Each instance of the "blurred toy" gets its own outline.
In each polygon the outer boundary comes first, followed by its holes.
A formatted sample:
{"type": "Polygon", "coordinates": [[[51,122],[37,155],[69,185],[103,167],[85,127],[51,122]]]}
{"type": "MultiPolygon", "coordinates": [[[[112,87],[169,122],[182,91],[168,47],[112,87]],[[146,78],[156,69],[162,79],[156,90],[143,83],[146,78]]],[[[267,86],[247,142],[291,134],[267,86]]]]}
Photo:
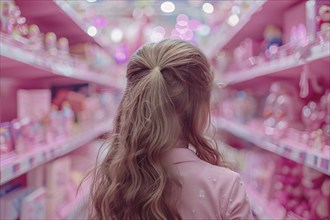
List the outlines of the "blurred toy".
{"type": "Polygon", "coordinates": [[[72,134],[74,122],[74,113],[69,102],[66,101],[62,103],[62,107],[61,111],[64,119],[64,124],[65,134],[70,136],[72,134]]]}
{"type": "Polygon", "coordinates": [[[74,57],[84,61],[88,64],[89,67],[95,71],[102,73],[106,72],[106,70],[110,69],[110,68],[113,63],[113,58],[101,48],[95,45],[90,44],[88,43],[84,43],[86,44],[81,44],[71,45],[70,48],[70,52],[72,55],[74,57]]]}
{"type": "Polygon", "coordinates": [[[255,41],[250,38],[246,38],[241,42],[237,48],[236,47],[233,54],[234,56],[234,65],[237,65],[239,70],[240,69],[248,68],[255,65],[256,65],[256,61],[255,57],[258,55],[259,51],[259,44],[255,41]]]}
{"type": "Polygon", "coordinates": [[[16,19],[19,17],[20,13],[21,12],[17,13],[17,7],[14,1],[10,1],[2,2],[1,0],[1,21],[2,31],[8,34],[12,34],[14,27],[14,26],[16,23],[16,19]]]}
{"type": "Polygon", "coordinates": [[[319,129],[323,121],[325,116],[325,112],[323,111],[321,111],[320,106],[315,103],[314,101],[310,101],[309,103],[302,108],[302,121],[304,122],[305,126],[305,128],[309,131],[313,131],[319,129]]]}
{"type": "Polygon", "coordinates": [[[14,146],[12,138],[11,129],[10,130],[11,125],[10,122],[0,123],[0,156],[2,159],[8,156],[12,153],[14,152],[14,146]]]}
{"type": "Polygon", "coordinates": [[[264,34],[263,34],[265,42],[266,42],[266,48],[269,49],[270,47],[270,46],[274,45],[278,46],[278,47],[282,45],[282,33],[280,29],[277,26],[273,25],[267,25],[264,31],[264,34]]]}
{"type": "Polygon", "coordinates": [[[317,21],[319,26],[319,30],[323,32],[324,31],[329,31],[330,29],[330,5],[325,4],[320,6],[318,12],[317,21]]]}
{"type": "Polygon", "coordinates": [[[61,57],[62,56],[68,56],[69,54],[69,43],[67,38],[63,37],[62,37],[58,39],[57,45],[58,51],[61,57]]]}
{"type": "Polygon", "coordinates": [[[34,135],[32,127],[32,122],[30,118],[24,118],[22,119],[14,119],[12,122],[12,130],[13,138],[15,146],[15,152],[20,154],[25,152],[29,149],[34,146],[34,135]]]}
{"type": "Polygon", "coordinates": [[[286,82],[276,82],[271,85],[270,90],[270,94],[267,96],[264,109],[264,117],[266,118],[264,122],[265,135],[272,135],[278,138],[285,136],[287,133],[286,131],[288,127],[299,127],[300,116],[299,115],[302,104],[294,87],[286,82]]]}
{"type": "Polygon", "coordinates": [[[308,42],[307,37],[307,33],[305,25],[301,24],[300,24],[296,26],[293,26],[290,32],[290,38],[289,43],[293,45],[294,46],[302,47],[307,45],[308,42]]]}
{"type": "Polygon", "coordinates": [[[55,55],[53,56],[57,55],[57,38],[55,34],[56,33],[50,32],[48,32],[45,36],[45,43],[46,51],[51,55],[55,55]]]}
{"type": "Polygon", "coordinates": [[[325,143],[329,145],[330,145],[330,92],[328,89],[322,97],[321,96],[320,103],[320,107],[321,111],[325,112],[324,123],[324,124],[322,127],[323,132],[325,139],[325,143]]]}
{"type": "Polygon", "coordinates": [[[56,105],[52,105],[51,108],[49,115],[49,131],[51,136],[53,140],[57,141],[57,140],[64,135],[64,130],[63,117],[58,108],[56,105]]]}
{"type": "Polygon", "coordinates": [[[303,172],[302,185],[305,189],[305,194],[308,199],[311,211],[311,217],[308,219],[326,219],[329,215],[329,197],[330,191],[329,183],[330,179],[325,175],[313,169],[308,167],[304,167],[303,172]]]}
{"type": "Polygon", "coordinates": [[[29,35],[28,33],[29,44],[32,50],[36,51],[40,51],[44,50],[43,36],[44,35],[40,33],[40,30],[38,26],[34,24],[33,24],[29,26],[29,35]]]}

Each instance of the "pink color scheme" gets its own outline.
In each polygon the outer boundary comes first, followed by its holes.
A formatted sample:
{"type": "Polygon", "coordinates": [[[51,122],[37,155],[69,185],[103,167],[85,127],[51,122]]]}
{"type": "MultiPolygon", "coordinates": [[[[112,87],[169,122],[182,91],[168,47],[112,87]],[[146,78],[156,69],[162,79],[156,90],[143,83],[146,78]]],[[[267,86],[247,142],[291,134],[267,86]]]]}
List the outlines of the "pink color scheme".
{"type": "Polygon", "coordinates": [[[23,198],[27,196],[31,191],[31,189],[25,188],[21,188],[16,190],[15,190],[4,196],[0,198],[0,218],[3,219],[19,219],[19,214],[21,206],[21,202],[23,198]]]}
{"type": "Polygon", "coordinates": [[[254,208],[254,213],[261,219],[283,219],[285,215],[286,211],[284,207],[283,207],[275,201],[270,201],[261,196],[260,193],[250,187],[247,187],[247,192],[249,196],[251,204],[254,208]]]}
{"type": "Polygon", "coordinates": [[[223,82],[232,86],[246,88],[253,85],[257,84],[263,85],[268,82],[273,82],[267,78],[273,76],[276,77],[283,77],[287,79],[299,79],[301,74],[303,65],[308,62],[310,68],[313,72],[313,76],[320,76],[323,78],[323,82],[329,84],[330,82],[328,77],[324,77],[325,73],[321,66],[330,64],[330,50],[328,49],[330,45],[328,42],[323,45],[314,46],[310,48],[310,53],[305,53],[307,57],[301,57],[301,59],[297,59],[298,53],[265,63],[261,63],[247,70],[236,71],[228,73],[223,76],[222,82],[223,82]]]}
{"type": "Polygon", "coordinates": [[[46,166],[42,165],[30,170],[27,174],[27,186],[31,188],[38,188],[44,186],[45,181],[44,170],[45,172],[45,167],[46,166]]]}
{"type": "Polygon", "coordinates": [[[304,144],[302,140],[304,133],[298,130],[290,128],[287,132],[289,133],[288,138],[275,139],[273,138],[266,138],[262,130],[262,121],[255,119],[251,121],[245,125],[238,123],[232,122],[223,118],[220,118],[217,124],[219,128],[227,131],[233,134],[242,139],[250,142],[261,148],[290,159],[298,163],[300,163],[313,168],[321,172],[330,175],[330,160],[328,156],[330,153],[330,146],[325,145],[322,151],[319,149],[311,149],[309,145],[304,144]]]}
{"type": "Polygon", "coordinates": [[[279,138],[283,137],[287,135],[287,130],[289,126],[299,128],[300,124],[300,112],[302,105],[302,103],[298,96],[298,93],[293,85],[286,83],[288,82],[275,82],[271,85],[270,89],[270,93],[267,97],[265,105],[264,113],[265,119],[264,124],[265,134],[279,138]]]}
{"type": "Polygon", "coordinates": [[[46,188],[47,192],[46,201],[46,217],[50,219],[57,218],[56,210],[59,204],[63,203],[66,199],[68,191],[68,183],[71,170],[71,161],[69,157],[63,157],[52,162],[46,165],[46,188]]]}
{"type": "Polygon", "coordinates": [[[14,146],[12,134],[11,128],[11,124],[8,122],[4,123],[1,123],[0,126],[0,156],[1,160],[11,155],[13,155],[14,151],[14,146]]]}
{"type": "Polygon", "coordinates": [[[307,36],[301,39],[305,39],[305,42],[297,42],[297,40],[302,40],[300,39],[295,39],[299,36],[298,34],[300,26],[301,25],[303,25],[305,29],[305,35],[307,34],[306,31],[306,19],[307,21],[306,12],[306,3],[307,2],[303,1],[302,2],[289,9],[285,11],[283,18],[284,18],[283,27],[283,31],[284,37],[283,35],[284,44],[291,43],[295,43],[293,44],[304,46],[307,42],[307,36]]]}
{"type": "Polygon", "coordinates": [[[256,7],[252,10],[250,14],[244,18],[242,18],[240,23],[231,29],[226,32],[226,36],[220,36],[225,39],[220,43],[213,48],[215,48],[212,52],[210,57],[213,58],[220,49],[232,49],[241,42],[244,38],[249,37],[258,41],[262,40],[262,34],[264,29],[266,25],[271,23],[276,25],[281,26],[282,24],[281,18],[286,9],[292,6],[301,1],[302,0],[293,0],[289,1],[282,1],[280,5],[275,1],[266,1],[260,8],[256,7]]]}
{"type": "MultiPolygon", "coordinates": [[[[62,85],[85,82],[95,83],[103,87],[118,88],[118,87],[109,75],[100,75],[93,71],[89,70],[83,62],[75,61],[74,63],[72,59],[67,59],[68,62],[63,63],[63,59],[59,57],[50,57],[40,53],[34,53],[31,51],[26,49],[22,46],[17,46],[23,44],[15,40],[10,38],[2,33],[0,33],[1,39],[1,55],[0,59],[1,65],[1,78],[29,79],[40,80],[38,85],[49,85],[47,86],[56,85],[62,85]],[[51,81],[42,80],[42,79],[52,77],[51,81]]],[[[98,63],[94,63],[95,66],[98,63]]]]}
{"type": "Polygon", "coordinates": [[[178,177],[182,184],[182,191],[177,194],[174,190],[172,199],[179,195],[177,205],[178,211],[183,219],[254,219],[252,215],[250,205],[248,201],[244,185],[239,175],[236,173],[228,169],[212,165],[198,158],[192,150],[185,148],[175,148],[170,150],[164,155],[163,162],[170,174],[178,177]]]}
{"type": "Polygon", "coordinates": [[[29,117],[33,119],[40,120],[46,116],[50,110],[51,96],[51,91],[47,89],[48,90],[18,90],[17,93],[17,117],[20,119],[27,117],[29,117]]]}
{"type": "Polygon", "coordinates": [[[78,19],[77,14],[71,9],[70,13],[65,13],[63,9],[70,10],[66,2],[62,1],[37,1],[15,0],[16,4],[19,6],[22,11],[22,15],[26,17],[28,24],[38,24],[41,32],[45,33],[50,31],[55,32],[57,36],[61,37],[64,36],[68,38],[70,42],[74,43],[87,42],[97,43],[96,39],[87,35],[85,31],[86,25],[78,19]]]}
{"type": "Polygon", "coordinates": [[[1,160],[1,168],[0,166],[1,176],[0,183],[1,185],[25,173],[38,166],[54,159],[61,156],[65,155],[91,141],[100,135],[110,131],[112,124],[112,119],[110,119],[92,126],[86,131],[77,134],[73,137],[69,139],[63,139],[57,140],[46,147],[44,146],[42,147],[30,148],[28,152],[20,155],[16,155],[5,160],[1,160]],[[33,163],[31,163],[31,159],[33,159],[33,163]]]}
{"type": "Polygon", "coordinates": [[[45,208],[46,200],[46,193],[45,188],[41,187],[35,190],[23,199],[22,204],[20,215],[20,219],[29,220],[38,220],[45,219],[45,214],[46,206],[45,208]]]}

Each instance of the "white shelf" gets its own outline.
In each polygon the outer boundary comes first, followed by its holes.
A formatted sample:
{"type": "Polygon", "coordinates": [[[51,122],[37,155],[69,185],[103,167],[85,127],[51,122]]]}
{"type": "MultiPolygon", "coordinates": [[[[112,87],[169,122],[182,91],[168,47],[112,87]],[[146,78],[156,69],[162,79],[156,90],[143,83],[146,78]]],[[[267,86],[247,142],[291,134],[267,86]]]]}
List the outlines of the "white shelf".
{"type": "Polygon", "coordinates": [[[0,32],[1,41],[0,39],[1,57],[1,77],[18,78],[35,78],[58,77],[62,77],[74,81],[91,82],[105,87],[109,87],[119,89],[117,83],[116,85],[111,76],[97,73],[91,71],[86,68],[80,68],[69,61],[70,58],[63,62],[63,60],[57,59],[45,53],[36,53],[31,51],[24,47],[24,44],[13,39],[12,38],[8,44],[8,36],[0,32]],[[7,67],[11,71],[5,71],[7,67]]]}
{"type": "Polygon", "coordinates": [[[13,156],[1,162],[0,171],[0,185],[1,185],[23,174],[28,172],[34,168],[38,166],[61,156],[65,155],[74,150],[88,143],[97,137],[111,130],[112,124],[112,120],[100,123],[87,129],[82,133],[78,134],[71,138],[64,140],[60,141],[49,146],[35,148],[27,153],[13,156]]]}
{"type": "Polygon", "coordinates": [[[330,175],[330,155],[326,153],[322,153],[316,150],[312,149],[307,146],[300,147],[298,144],[286,139],[275,139],[262,134],[254,128],[222,118],[217,121],[217,126],[221,129],[250,142],[261,148],[289,159],[296,162],[313,168],[325,174],[330,175]]]}
{"type": "Polygon", "coordinates": [[[322,45],[317,45],[310,48],[308,54],[305,58],[301,58],[301,54],[299,52],[282,59],[276,60],[252,67],[252,68],[235,72],[226,73],[223,77],[223,82],[227,85],[234,85],[239,83],[243,83],[247,81],[262,77],[273,75],[282,75],[291,76],[284,71],[290,70],[301,67],[306,63],[311,63],[325,60],[330,64],[330,41],[322,45]]]}

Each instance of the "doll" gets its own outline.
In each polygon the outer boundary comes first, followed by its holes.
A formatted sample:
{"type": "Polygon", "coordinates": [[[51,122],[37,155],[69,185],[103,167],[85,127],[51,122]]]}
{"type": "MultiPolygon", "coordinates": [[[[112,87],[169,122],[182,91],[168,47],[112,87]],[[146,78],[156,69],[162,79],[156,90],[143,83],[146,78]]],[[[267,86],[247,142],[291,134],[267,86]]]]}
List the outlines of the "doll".
{"type": "Polygon", "coordinates": [[[40,30],[38,26],[34,24],[33,24],[29,26],[29,30],[28,37],[30,48],[35,51],[40,51],[44,50],[43,37],[43,36],[40,32],[40,30]]]}
{"type": "Polygon", "coordinates": [[[317,20],[319,27],[320,31],[324,32],[325,31],[330,30],[330,5],[321,5],[318,11],[318,15],[317,20]]]}
{"type": "Polygon", "coordinates": [[[298,97],[297,92],[293,86],[285,82],[281,82],[279,81],[272,84],[270,88],[270,94],[267,96],[264,109],[264,114],[265,120],[264,122],[266,135],[272,135],[278,138],[285,136],[288,127],[299,127],[299,114],[301,107],[301,101],[298,97]]]}
{"type": "Polygon", "coordinates": [[[61,56],[65,56],[65,57],[69,55],[69,43],[67,38],[63,37],[62,37],[58,39],[57,46],[59,52],[61,56]]]}
{"type": "Polygon", "coordinates": [[[47,52],[51,55],[52,55],[56,56],[57,54],[57,38],[55,34],[56,33],[50,32],[48,32],[45,36],[45,45],[47,52]]]}

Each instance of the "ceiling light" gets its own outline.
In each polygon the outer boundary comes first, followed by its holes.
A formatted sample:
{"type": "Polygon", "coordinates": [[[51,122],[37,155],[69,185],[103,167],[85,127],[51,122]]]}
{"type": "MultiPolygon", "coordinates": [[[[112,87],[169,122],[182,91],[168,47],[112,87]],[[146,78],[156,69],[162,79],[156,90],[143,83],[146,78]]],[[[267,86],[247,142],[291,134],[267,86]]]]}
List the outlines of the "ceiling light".
{"type": "Polygon", "coordinates": [[[85,0],[88,2],[92,3],[98,1],[96,0],[85,0]]]}
{"type": "Polygon", "coordinates": [[[89,26],[87,30],[88,35],[90,35],[92,37],[96,36],[97,32],[97,28],[94,26],[89,26]]]}
{"type": "Polygon", "coordinates": [[[122,40],[123,36],[123,33],[121,29],[117,28],[116,28],[112,30],[111,35],[111,39],[114,43],[118,43],[122,40]]]}
{"type": "Polygon", "coordinates": [[[163,2],[161,5],[161,10],[166,13],[169,13],[174,12],[175,8],[175,7],[174,3],[170,1],[165,1],[167,2],[163,2]]]}
{"type": "Polygon", "coordinates": [[[239,22],[239,18],[236,14],[232,14],[228,19],[227,23],[231,26],[233,27],[237,25],[239,22]]]}
{"type": "Polygon", "coordinates": [[[204,12],[209,14],[212,13],[213,13],[214,9],[213,5],[210,3],[204,3],[202,7],[202,8],[204,12]]]}

